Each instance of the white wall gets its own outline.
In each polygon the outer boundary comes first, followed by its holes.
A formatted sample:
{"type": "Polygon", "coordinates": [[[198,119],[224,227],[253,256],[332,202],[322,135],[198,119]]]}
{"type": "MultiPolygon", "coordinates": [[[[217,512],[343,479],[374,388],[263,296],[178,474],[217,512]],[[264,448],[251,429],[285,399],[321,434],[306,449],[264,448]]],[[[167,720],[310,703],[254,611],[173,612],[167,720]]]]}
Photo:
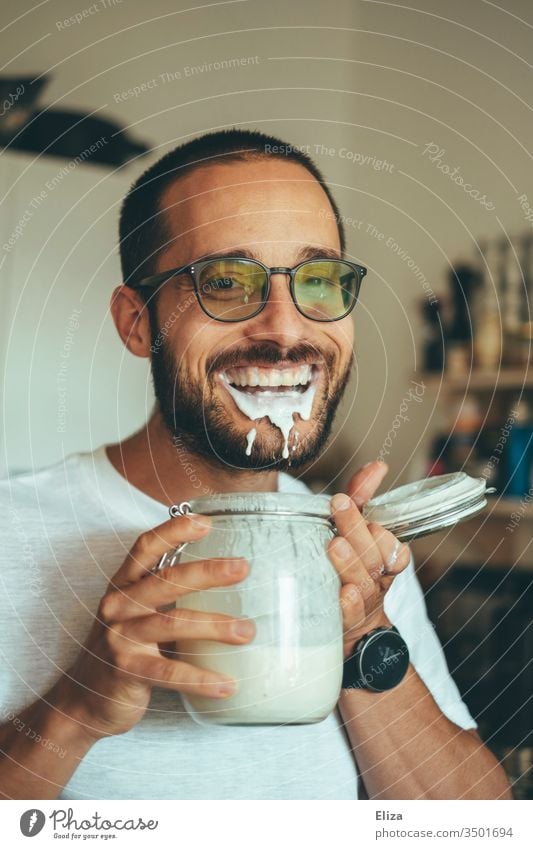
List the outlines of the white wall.
{"type": "MultiPolygon", "coordinates": [[[[50,70],[54,77],[46,97],[64,107],[82,107],[115,117],[162,152],[181,140],[215,127],[237,125],[271,131],[297,144],[323,145],[334,153],[317,152],[315,159],[330,181],[344,214],[361,223],[348,226],[349,251],[370,269],[356,313],[358,372],[338,421],[342,427],[333,447],[335,465],[351,470],[377,455],[420,363],[417,351],[420,341],[419,302],[425,296],[420,282],[387,243],[389,236],[418,265],[436,291],[441,289],[451,260],[472,253],[477,237],[526,229],[517,196],[525,192],[532,200],[530,140],[532,133],[530,50],[533,14],[526,0],[509,0],[503,10],[481,0],[419,3],[420,10],[389,2],[234,2],[211,5],[187,2],[120,3],[67,28],[56,23],[77,11],[67,0],[43,5],[20,19],[31,3],[8,0],[3,6],[16,22],[10,29],[13,58],[4,73],[50,70]],[[422,152],[430,141],[445,149],[442,159],[496,204],[490,213],[443,174],[422,152]],[[242,56],[259,57],[256,65],[186,76],[186,67],[242,56]],[[157,85],[139,96],[117,102],[117,93],[156,78],[157,85]],[[368,164],[351,164],[341,149],[352,151],[368,164]],[[159,75],[178,72],[182,79],[163,82],[159,75]],[[376,170],[369,162],[370,156],[390,164],[376,170]]],[[[11,335],[37,335],[36,357],[20,342],[8,362],[6,453],[11,467],[22,466],[53,457],[63,449],[54,436],[54,399],[49,377],[56,365],[71,307],[78,302],[82,287],[67,274],[68,262],[86,270],[87,286],[80,326],[69,362],[70,399],[85,424],[68,433],[68,447],[128,434],[146,411],[146,364],[124,360],[105,314],[108,294],[118,273],[117,256],[108,256],[114,237],[115,201],[148,159],[117,176],[106,174],[100,189],[90,193],[51,241],[56,255],[44,277],[31,271],[32,306],[18,313],[11,335]],[[57,279],[43,313],[44,291],[54,279],[54,262],[60,265],[80,234],[82,239],[57,279]],[[109,207],[99,238],[88,225],[109,207]],[[88,362],[81,358],[82,349],[95,360],[88,391],[88,362]],[[119,413],[110,387],[120,385],[119,413]],[[31,410],[26,396],[30,378],[31,410]]],[[[427,431],[435,426],[434,398],[428,390],[421,404],[410,404],[410,421],[403,424],[389,457],[391,468],[388,484],[422,472],[427,431]]],[[[43,231],[26,230],[17,247],[23,258],[6,257],[11,289],[20,290],[38,252],[43,231]]],[[[46,201],[48,208],[68,210],[74,199],[66,185],[46,201]]],[[[42,176],[32,164],[24,193],[41,184],[42,176]]],[[[101,176],[88,165],[83,168],[88,190],[101,176]]]]}
{"type": "Polygon", "coordinates": [[[0,274],[3,295],[2,326],[3,393],[2,458],[3,473],[49,464],[66,454],[115,439],[141,424],[152,404],[152,391],[147,361],[128,355],[118,337],[107,310],[111,291],[120,281],[116,245],[116,208],[128,184],[123,178],[112,177],[103,169],[78,166],[55,184],[54,179],[64,165],[60,160],[44,159],[35,162],[27,155],[0,156],[0,181],[10,183],[4,203],[8,212],[1,217],[0,245],[9,245],[0,274]]]}

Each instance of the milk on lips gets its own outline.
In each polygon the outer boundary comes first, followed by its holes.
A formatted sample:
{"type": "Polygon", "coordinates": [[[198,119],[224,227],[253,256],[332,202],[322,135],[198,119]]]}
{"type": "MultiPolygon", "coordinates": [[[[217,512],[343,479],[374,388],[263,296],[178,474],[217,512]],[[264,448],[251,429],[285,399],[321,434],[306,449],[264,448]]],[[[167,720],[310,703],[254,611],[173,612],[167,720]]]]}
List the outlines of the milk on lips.
{"type": "MultiPolygon", "coordinates": [[[[220,374],[220,378],[241,412],[254,422],[266,417],[281,431],[284,442],[282,452],[283,459],[287,459],[289,455],[288,445],[291,432],[295,425],[294,417],[297,413],[303,420],[309,420],[316,391],[316,380],[312,366],[308,364],[285,369],[249,367],[230,369],[220,374]],[[297,386],[304,386],[303,392],[297,386]]],[[[248,432],[246,454],[250,457],[257,432],[255,426],[248,432]]],[[[295,430],[295,443],[299,434],[295,430]]]]}

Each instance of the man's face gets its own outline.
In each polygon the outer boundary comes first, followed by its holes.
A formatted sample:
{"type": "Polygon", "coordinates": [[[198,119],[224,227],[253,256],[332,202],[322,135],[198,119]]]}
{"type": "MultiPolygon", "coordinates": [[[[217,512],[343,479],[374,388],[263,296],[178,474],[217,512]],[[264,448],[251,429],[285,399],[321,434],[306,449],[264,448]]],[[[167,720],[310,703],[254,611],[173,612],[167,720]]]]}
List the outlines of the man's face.
{"type": "MultiPolygon", "coordinates": [[[[348,380],[352,362],[353,330],[351,316],[331,323],[318,323],[300,314],[291,298],[287,275],[273,274],[268,304],[256,317],[235,323],[224,323],[206,316],[195,298],[191,282],[185,277],[168,281],[159,289],[152,325],[152,369],[155,392],[165,425],[188,449],[227,468],[277,470],[298,466],[315,457],[329,435],[334,414],[348,380]]],[[[157,272],[187,264],[208,255],[245,250],[266,265],[292,267],[306,259],[333,252],[340,258],[339,234],[328,198],[318,183],[304,167],[285,160],[262,160],[209,165],[175,181],[164,193],[161,204],[172,240],[159,259],[157,272]]]]}

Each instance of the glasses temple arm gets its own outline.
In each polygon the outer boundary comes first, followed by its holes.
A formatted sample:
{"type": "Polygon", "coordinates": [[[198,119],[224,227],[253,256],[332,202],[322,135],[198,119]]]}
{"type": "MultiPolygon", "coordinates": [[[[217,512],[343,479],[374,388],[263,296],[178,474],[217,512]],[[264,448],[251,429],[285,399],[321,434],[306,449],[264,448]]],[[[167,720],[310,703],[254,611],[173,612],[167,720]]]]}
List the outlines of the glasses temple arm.
{"type": "Polygon", "coordinates": [[[178,268],[170,269],[164,272],[142,278],[137,281],[132,281],[125,284],[134,289],[141,288],[154,288],[169,279],[189,271],[190,266],[184,266],[178,268]]]}

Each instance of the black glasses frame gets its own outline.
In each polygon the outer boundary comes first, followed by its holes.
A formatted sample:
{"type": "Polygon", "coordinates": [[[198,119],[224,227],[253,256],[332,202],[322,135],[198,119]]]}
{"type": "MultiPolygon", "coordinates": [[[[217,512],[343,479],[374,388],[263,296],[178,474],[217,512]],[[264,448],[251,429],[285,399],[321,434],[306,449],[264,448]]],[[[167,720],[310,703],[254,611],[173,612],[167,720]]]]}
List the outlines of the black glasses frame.
{"type": "Polygon", "coordinates": [[[145,288],[155,290],[168,280],[186,274],[191,278],[196,298],[203,312],[211,318],[222,322],[233,323],[248,320],[255,317],[266,307],[271,292],[271,274],[282,273],[288,275],[290,279],[289,286],[291,297],[296,308],[301,315],[310,320],[329,323],[346,317],[353,309],[357,301],[363,277],[367,274],[367,267],[346,260],[320,256],[303,262],[291,268],[287,267],[269,267],[258,260],[240,256],[222,255],[202,260],[196,261],[190,264],[169,270],[134,281],[125,283],[131,288],[136,290],[145,288]],[[229,319],[220,317],[210,313],[201,298],[199,278],[203,269],[207,266],[219,260],[223,261],[230,260],[252,263],[266,271],[267,283],[266,293],[262,302],[254,312],[244,318],[229,319]],[[294,284],[294,278],[296,274],[302,267],[320,261],[341,263],[352,268],[357,277],[356,288],[353,300],[349,308],[338,317],[325,319],[313,318],[307,315],[300,307],[296,299],[294,284]]]}

